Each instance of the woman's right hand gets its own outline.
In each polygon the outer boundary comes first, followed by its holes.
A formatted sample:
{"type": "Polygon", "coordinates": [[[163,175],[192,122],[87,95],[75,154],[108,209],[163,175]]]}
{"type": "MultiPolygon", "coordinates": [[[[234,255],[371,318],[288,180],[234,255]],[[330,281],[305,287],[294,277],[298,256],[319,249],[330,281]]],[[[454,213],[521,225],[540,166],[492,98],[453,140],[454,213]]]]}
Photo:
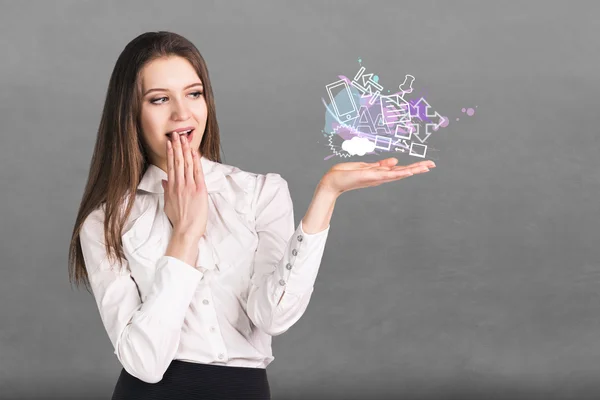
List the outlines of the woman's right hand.
{"type": "Polygon", "coordinates": [[[198,241],[204,234],[206,229],[208,210],[208,196],[199,151],[190,148],[186,135],[171,134],[172,138],[167,141],[167,169],[168,181],[162,181],[164,192],[164,209],[173,227],[173,234],[183,236],[198,241]]]}

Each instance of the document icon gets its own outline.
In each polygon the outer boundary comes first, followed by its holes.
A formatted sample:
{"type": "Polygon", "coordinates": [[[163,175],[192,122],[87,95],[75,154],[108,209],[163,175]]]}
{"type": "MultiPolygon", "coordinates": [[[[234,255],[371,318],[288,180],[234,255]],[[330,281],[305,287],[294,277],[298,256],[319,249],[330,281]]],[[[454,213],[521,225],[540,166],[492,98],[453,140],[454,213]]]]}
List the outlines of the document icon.
{"type": "Polygon", "coordinates": [[[409,103],[401,96],[396,94],[397,95],[381,96],[380,95],[381,113],[384,123],[389,126],[395,126],[399,125],[409,130],[411,120],[409,103]]]}

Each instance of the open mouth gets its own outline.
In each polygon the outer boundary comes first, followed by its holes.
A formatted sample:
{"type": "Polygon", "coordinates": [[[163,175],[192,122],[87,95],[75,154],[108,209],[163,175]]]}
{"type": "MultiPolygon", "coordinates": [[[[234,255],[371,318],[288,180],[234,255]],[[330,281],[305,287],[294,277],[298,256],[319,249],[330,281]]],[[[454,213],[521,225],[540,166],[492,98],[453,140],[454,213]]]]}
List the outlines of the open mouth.
{"type": "Polygon", "coordinates": [[[195,129],[190,129],[190,130],[178,132],[177,133],[171,132],[167,133],[166,136],[171,137],[172,137],[173,134],[180,135],[186,135],[188,142],[191,142],[193,138],[193,136],[195,129]]]}

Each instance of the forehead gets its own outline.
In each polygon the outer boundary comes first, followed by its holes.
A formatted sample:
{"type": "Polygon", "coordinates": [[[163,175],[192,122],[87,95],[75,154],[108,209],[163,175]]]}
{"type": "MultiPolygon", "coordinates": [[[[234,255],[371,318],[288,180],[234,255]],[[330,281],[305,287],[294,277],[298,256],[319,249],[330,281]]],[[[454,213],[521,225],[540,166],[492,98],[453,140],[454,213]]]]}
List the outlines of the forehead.
{"type": "Polygon", "coordinates": [[[175,90],[180,89],[189,84],[198,81],[202,82],[192,65],[187,59],[181,57],[171,56],[173,57],[156,59],[148,63],[142,68],[140,76],[141,85],[143,91],[154,87],[167,88],[175,90]]]}

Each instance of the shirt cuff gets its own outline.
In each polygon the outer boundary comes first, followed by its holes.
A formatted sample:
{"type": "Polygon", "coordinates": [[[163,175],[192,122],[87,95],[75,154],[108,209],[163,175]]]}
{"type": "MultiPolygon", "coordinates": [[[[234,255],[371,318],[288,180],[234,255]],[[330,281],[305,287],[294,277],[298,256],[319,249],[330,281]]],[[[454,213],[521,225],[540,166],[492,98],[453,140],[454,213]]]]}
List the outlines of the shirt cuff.
{"type": "Polygon", "coordinates": [[[145,315],[164,322],[170,326],[178,329],[182,326],[184,319],[194,295],[197,287],[204,274],[190,265],[172,256],[162,256],[157,263],[155,278],[151,289],[143,304],[141,311],[145,315]]]}
{"type": "Polygon", "coordinates": [[[310,234],[306,233],[303,229],[303,224],[301,219],[299,226],[300,233],[305,237],[315,237],[319,235],[325,235],[329,232],[330,228],[331,225],[329,223],[328,226],[326,228],[318,232],[310,234]]]}
{"type": "Polygon", "coordinates": [[[321,231],[313,234],[308,234],[303,231],[302,226],[302,222],[300,222],[287,247],[283,260],[283,267],[279,283],[287,293],[301,296],[307,292],[312,290],[320,267],[325,246],[330,228],[330,225],[321,231]]]}

